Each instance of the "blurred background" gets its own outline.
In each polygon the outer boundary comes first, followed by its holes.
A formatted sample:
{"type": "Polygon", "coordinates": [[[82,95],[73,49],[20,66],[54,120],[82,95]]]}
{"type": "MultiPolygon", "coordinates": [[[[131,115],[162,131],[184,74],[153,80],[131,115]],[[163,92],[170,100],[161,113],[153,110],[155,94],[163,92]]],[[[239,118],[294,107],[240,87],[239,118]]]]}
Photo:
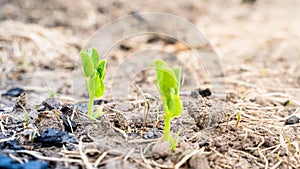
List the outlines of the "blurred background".
{"type": "MultiPolygon", "coordinates": [[[[144,12],[161,12],[173,14],[183,18],[194,24],[205,33],[211,44],[221,60],[226,79],[227,91],[244,90],[243,87],[235,88],[242,83],[245,86],[271,91],[282,91],[286,93],[292,98],[299,98],[300,76],[300,19],[300,0],[288,0],[284,1],[272,0],[188,0],[161,1],[157,0],[148,1],[110,0],[78,0],[74,1],[68,0],[64,1],[54,0],[0,0],[0,92],[4,93],[9,88],[19,86],[29,91],[34,91],[30,97],[34,98],[39,97],[51,90],[66,96],[72,94],[72,72],[75,68],[75,64],[78,60],[79,52],[95,31],[113,20],[133,13],[144,12]]],[[[120,48],[119,55],[126,55],[126,50],[120,48]]],[[[130,48],[138,48],[133,43],[130,48]]]]}

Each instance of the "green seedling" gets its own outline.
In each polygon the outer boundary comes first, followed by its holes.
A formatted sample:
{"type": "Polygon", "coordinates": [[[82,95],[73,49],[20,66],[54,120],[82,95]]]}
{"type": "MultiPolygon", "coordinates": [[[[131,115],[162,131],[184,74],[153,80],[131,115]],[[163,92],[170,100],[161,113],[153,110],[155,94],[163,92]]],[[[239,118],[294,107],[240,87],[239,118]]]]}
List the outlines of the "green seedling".
{"type": "Polygon", "coordinates": [[[82,50],[80,54],[82,63],[82,67],[81,71],[84,78],[85,84],[88,91],[89,96],[88,111],[88,116],[91,117],[96,118],[94,117],[100,114],[98,113],[94,114],[93,112],[94,100],[95,98],[99,98],[103,95],[106,88],[104,82],[104,80],[106,72],[106,61],[105,59],[101,60],[100,59],[99,55],[96,49],[92,48],[92,49],[88,51],[82,50]]]}
{"type": "Polygon", "coordinates": [[[171,119],[177,116],[180,116],[182,111],[182,106],[181,101],[179,95],[180,90],[180,86],[181,68],[179,67],[169,68],[167,64],[164,61],[160,60],[156,60],[154,63],[156,71],[157,81],[157,86],[159,90],[165,114],[164,135],[164,140],[169,141],[171,145],[171,150],[174,150],[176,147],[176,142],[178,135],[173,138],[170,130],[171,128],[171,119]]]}
{"type": "Polygon", "coordinates": [[[287,145],[287,161],[289,167],[290,165],[290,153],[291,145],[292,145],[290,137],[288,135],[284,129],[283,132],[283,136],[285,141],[287,145]]]}
{"type": "Polygon", "coordinates": [[[25,114],[25,118],[26,126],[30,125],[29,124],[29,120],[30,120],[29,118],[29,114],[25,107],[21,105],[20,105],[22,108],[25,114]]]}
{"type": "Polygon", "coordinates": [[[55,93],[52,89],[48,88],[49,98],[52,99],[55,97],[56,93],[56,91],[55,93]]]}
{"type": "Polygon", "coordinates": [[[242,110],[241,108],[240,111],[238,113],[236,118],[237,118],[235,126],[236,130],[241,120],[241,116],[242,110]]]}

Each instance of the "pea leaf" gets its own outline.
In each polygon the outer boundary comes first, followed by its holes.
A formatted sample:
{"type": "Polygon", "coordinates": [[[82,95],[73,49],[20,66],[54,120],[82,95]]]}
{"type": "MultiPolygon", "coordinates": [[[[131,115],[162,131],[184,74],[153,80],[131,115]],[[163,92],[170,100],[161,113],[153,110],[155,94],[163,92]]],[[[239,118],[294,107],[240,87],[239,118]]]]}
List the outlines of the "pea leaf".
{"type": "Polygon", "coordinates": [[[104,80],[103,79],[105,78],[106,70],[106,60],[104,59],[102,60],[101,60],[97,67],[97,72],[99,73],[100,79],[104,80]]]}
{"type": "Polygon", "coordinates": [[[95,97],[98,97],[96,98],[101,97],[101,89],[100,78],[97,74],[95,77],[94,92],[95,97]]]}
{"type": "Polygon", "coordinates": [[[176,67],[172,69],[168,67],[167,63],[161,60],[156,60],[154,64],[155,64],[157,78],[158,80],[158,85],[164,108],[166,115],[170,118],[172,118],[180,115],[182,111],[182,107],[179,95],[180,87],[180,83],[181,69],[180,67],[176,67]]]}
{"type": "MultiPolygon", "coordinates": [[[[158,82],[160,89],[167,92],[168,90],[168,88],[172,88],[176,87],[177,83],[176,78],[174,72],[170,69],[166,63],[160,60],[156,60],[155,63],[156,72],[157,76],[158,82]]],[[[163,93],[165,93],[164,91],[163,93]]]]}
{"type": "Polygon", "coordinates": [[[106,88],[104,82],[104,80],[99,77],[101,76],[95,76],[95,80],[94,91],[95,97],[99,98],[100,97],[103,95],[106,88]]]}
{"type": "Polygon", "coordinates": [[[94,66],[91,58],[88,53],[84,50],[82,52],[81,50],[80,57],[81,55],[82,64],[84,72],[84,75],[87,77],[92,77],[94,74],[94,66]]]}
{"type": "Polygon", "coordinates": [[[167,101],[169,101],[168,104],[168,109],[170,113],[170,117],[173,118],[177,116],[180,116],[182,111],[182,107],[179,96],[174,96],[174,98],[170,100],[167,101]]]}
{"type": "Polygon", "coordinates": [[[89,53],[90,53],[90,55],[92,59],[94,67],[98,67],[97,66],[99,63],[100,58],[98,53],[96,49],[92,48],[89,53]]]}

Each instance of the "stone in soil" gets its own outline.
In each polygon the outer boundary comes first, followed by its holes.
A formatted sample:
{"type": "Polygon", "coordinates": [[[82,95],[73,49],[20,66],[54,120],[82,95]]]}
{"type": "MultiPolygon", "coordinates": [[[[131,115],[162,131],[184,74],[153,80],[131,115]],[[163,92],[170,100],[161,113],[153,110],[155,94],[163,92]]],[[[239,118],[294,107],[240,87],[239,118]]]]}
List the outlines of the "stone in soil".
{"type": "Polygon", "coordinates": [[[24,91],[24,89],[17,87],[9,89],[6,93],[2,94],[2,96],[19,97],[17,96],[20,96],[24,91]]]}
{"type": "Polygon", "coordinates": [[[197,154],[192,157],[191,158],[189,161],[190,169],[210,169],[209,163],[207,159],[204,155],[198,154],[197,154]]]}
{"type": "Polygon", "coordinates": [[[61,114],[60,117],[63,122],[64,127],[65,131],[73,133],[75,130],[76,132],[77,126],[76,122],[75,122],[72,120],[67,116],[63,114],[61,114]]]}
{"type": "Polygon", "coordinates": [[[156,159],[160,158],[164,158],[168,156],[168,154],[169,156],[171,151],[170,148],[170,143],[162,139],[159,139],[153,146],[151,149],[151,153],[154,158],[156,159]]]}
{"type": "Polygon", "coordinates": [[[47,109],[51,110],[56,109],[60,110],[62,107],[61,103],[56,99],[54,98],[50,98],[46,99],[46,100],[42,102],[42,105],[46,107],[47,109]]]}
{"type": "Polygon", "coordinates": [[[77,141],[67,132],[57,129],[49,129],[42,133],[41,135],[38,139],[37,141],[41,142],[43,147],[47,147],[52,146],[60,147],[64,144],[69,143],[73,143],[77,144],[77,141]]]}
{"type": "Polygon", "coordinates": [[[291,125],[295,124],[300,123],[300,118],[295,115],[292,116],[286,119],[285,124],[286,125],[291,125]]]}
{"type": "Polygon", "coordinates": [[[205,88],[207,89],[202,90],[204,89],[197,89],[191,92],[191,96],[194,98],[198,98],[198,96],[207,97],[212,95],[211,91],[209,90],[211,89],[205,88]]]}

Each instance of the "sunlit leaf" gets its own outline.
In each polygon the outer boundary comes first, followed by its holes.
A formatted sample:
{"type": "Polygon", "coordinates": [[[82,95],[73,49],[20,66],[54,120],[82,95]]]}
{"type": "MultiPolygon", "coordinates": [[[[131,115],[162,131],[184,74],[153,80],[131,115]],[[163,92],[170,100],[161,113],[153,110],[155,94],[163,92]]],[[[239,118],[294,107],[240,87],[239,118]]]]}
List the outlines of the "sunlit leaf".
{"type": "Polygon", "coordinates": [[[102,60],[101,60],[97,67],[97,72],[99,73],[100,79],[104,79],[105,78],[106,70],[106,60],[104,59],[102,60]]]}
{"type": "Polygon", "coordinates": [[[92,48],[89,53],[90,53],[90,55],[92,59],[94,67],[98,67],[97,66],[99,63],[100,57],[96,49],[92,48]]]}
{"type": "Polygon", "coordinates": [[[90,77],[94,75],[94,66],[91,58],[88,53],[84,50],[82,52],[81,50],[80,57],[81,55],[82,64],[84,72],[84,74],[86,77],[90,77]]]}

